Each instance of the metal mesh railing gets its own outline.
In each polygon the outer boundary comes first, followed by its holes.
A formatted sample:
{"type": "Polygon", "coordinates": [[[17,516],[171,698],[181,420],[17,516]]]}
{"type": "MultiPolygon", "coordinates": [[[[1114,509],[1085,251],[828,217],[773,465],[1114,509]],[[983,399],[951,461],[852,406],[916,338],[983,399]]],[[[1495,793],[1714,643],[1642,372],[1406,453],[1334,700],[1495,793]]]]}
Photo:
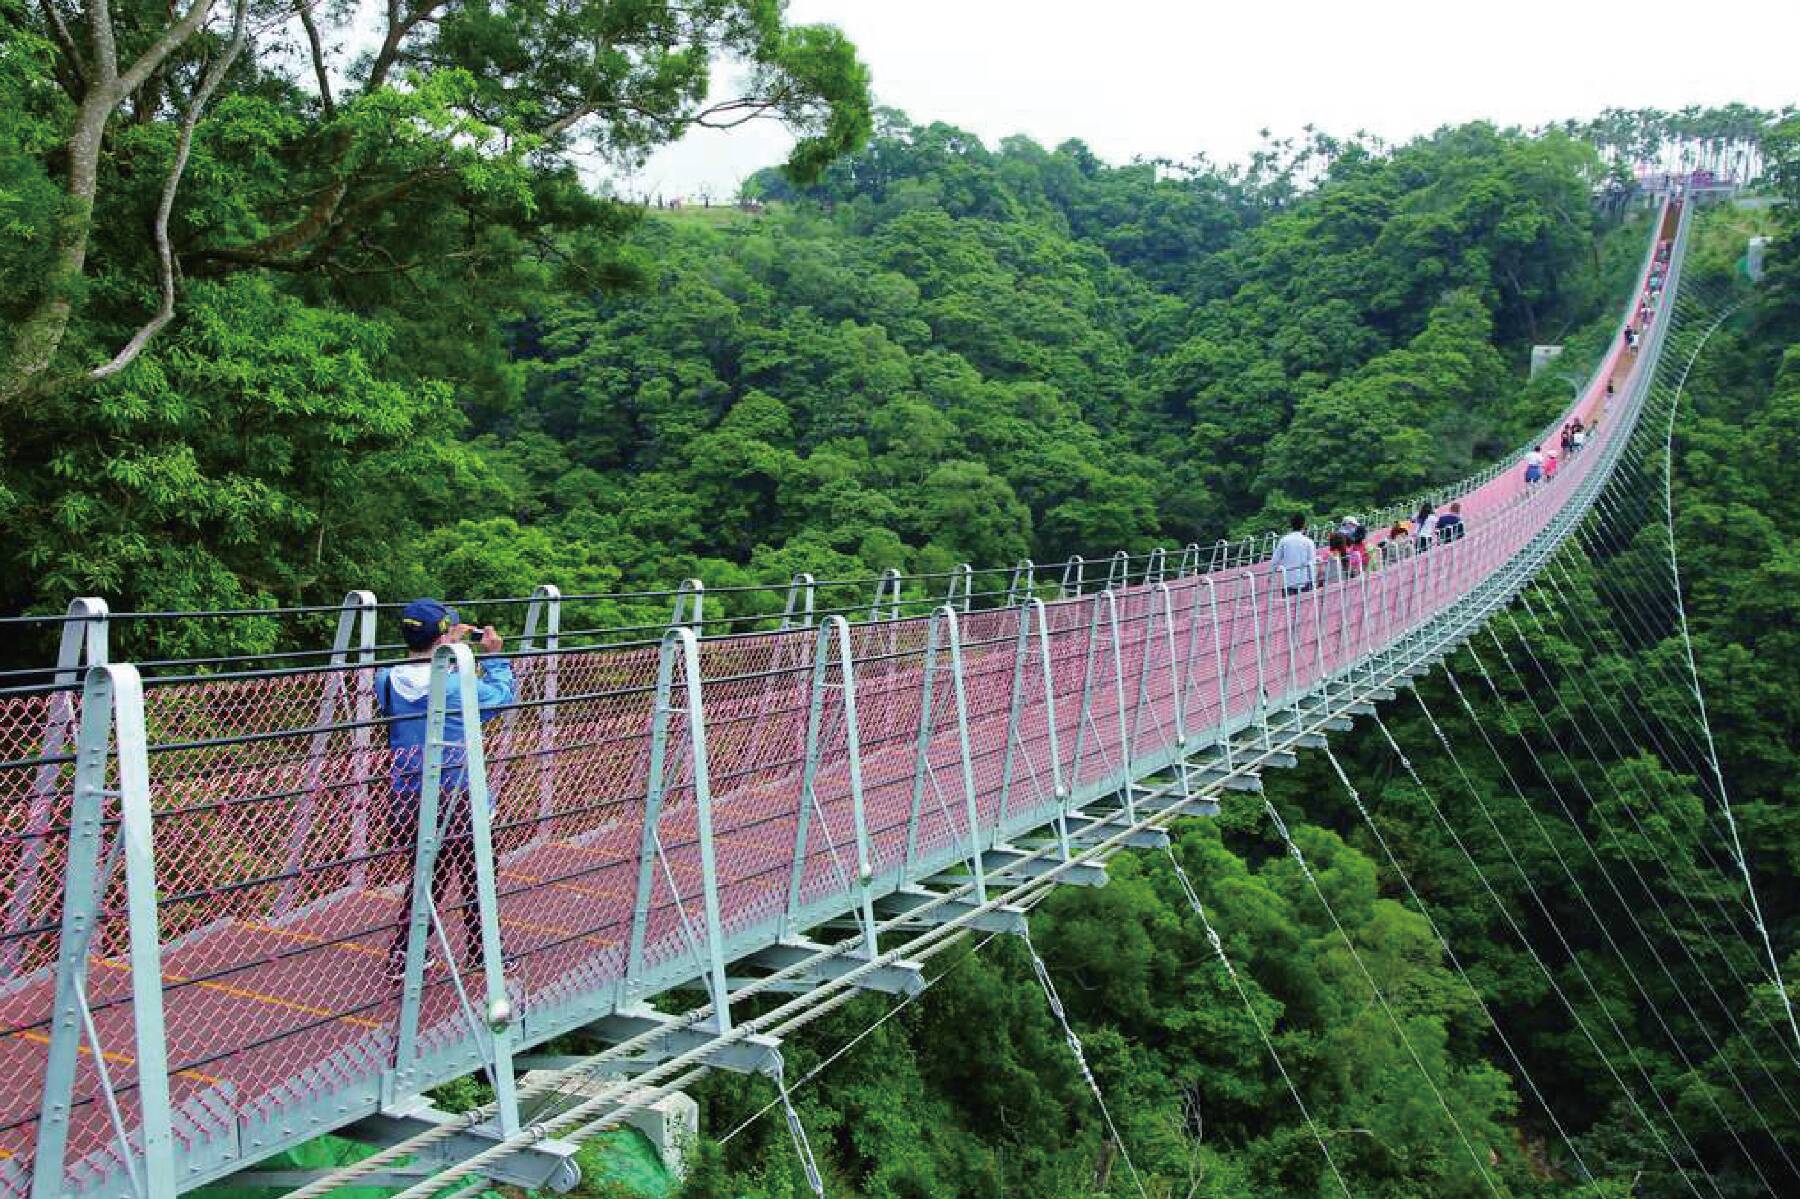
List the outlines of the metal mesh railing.
{"type": "MultiPolygon", "coordinates": [[[[707,975],[708,959],[754,947],[855,903],[866,885],[888,889],[980,857],[982,851],[1183,754],[1187,740],[1218,741],[1264,713],[1338,685],[1449,610],[1541,535],[1617,449],[1612,413],[1595,442],[1548,482],[1529,487],[1516,470],[1496,474],[1462,497],[1467,533],[1350,572],[1327,562],[1309,588],[1276,587],[1262,546],[1124,557],[1069,569],[1067,594],[1042,600],[1032,571],[950,571],[936,600],[909,597],[899,576],[845,582],[884,618],[836,626],[819,624],[837,582],[782,592],[790,628],[719,630],[697,642],[692,680],[673,640],[607,645],[538,642],[511,655],[515,692],[492,712],[456,714],[482,732],[447,730],[437,788],[417,751],[389,749],[394,720],[381,714],[374,638],[337,645],[337,662],[145,679],[141,732],[149,762],[147,800],[170,1122],[181,1153],[200,1160],[221,1137],[284,1142],[319,1112],[360,1110],[398,1070],[416,1087],[479,1065],[486,1037],[466,998],[482,992],[481,916],[496,920],[504,953],[502,986],[524,1040],[541,1040],[628,999],[707,975]],[[406,937],[413,894],[431,901],[426,962],[406,937]],[[421,794],[436,796],[435,862],[420,847],[421,794]],[[397,969],[411,951],[423,981],[409,994],[397,969]],[[491,857],[493,893],[483,897],[477,873],[491,857]]],[[[66,684],[0,695],[0,842],[9,880],[0,941],[0,1151],[29,1162],[41,1112],[83,708],[66,684]]],[[[141,1149],[133,947],[116,807],[109,806],[84,980],[94,1031],[75,1067],[64,1169],[71,1190],[100,1185],[141,1149]]]]}

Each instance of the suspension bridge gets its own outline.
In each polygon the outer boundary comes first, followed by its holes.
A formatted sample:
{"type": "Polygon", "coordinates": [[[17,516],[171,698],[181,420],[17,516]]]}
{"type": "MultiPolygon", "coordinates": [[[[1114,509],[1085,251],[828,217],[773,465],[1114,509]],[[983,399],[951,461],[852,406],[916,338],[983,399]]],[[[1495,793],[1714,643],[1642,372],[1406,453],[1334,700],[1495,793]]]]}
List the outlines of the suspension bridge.
{"type": "Polygon", "coordinates": [[[1271,538],[1063,565],[859,580],[794,579],[776,619],[708,615],[722,597],[692,582],[671,593],[667,628],[565,629],[576,598],[547,585],[528,597],[479,602],[517,611],[524,635],[506,649],[519,694],[484,724],[475,693],[479,663],[465,644],[435,650],[423,756],[395,765],[375,692],[377,670],[399,648],[378,639],[395,606],[358,591],[339,608],[273,612],[337,621],[333,646],[243,658],[110,660],[109,633],[134,622],[267,619],[271,612],[117,613],[87,598],[58,619],[63,653],[49,680],[0,692],[0,812],[5,883],[0,970],[0,1195],[164,1198],[228,1177],[292,1187],[302,1197],[354,1179],[430,1194],[464,1178],[564,1190],[578,1181],[572,1143],[715,1068],[781,1076],[781,1036],[866,990],[911,998],[927,985],[924,963],[969,933],[1025,936],[1028,908],[1055,886],[1104,884],[1106,858],[1123,849],[1163,849],[1173,820],[1213,812],[1221,789],[1260,790],[1260,777],[1366,717],[1505,611],[1603,505],[1645,413],[1681,279],[1690,214],[1677,195],[1660,208],[1620,336],[1543,442],[1578,415],[1592,434],[1549,480],[1527,485],[1520,453],[1431,497],[1461,503],[1467,534],[1330,584],[1290,594],[1268,572],[1271,538]],[[380,1147],[356,1166],[308,1175],[257,1164],[330,1131],[380,1147]],[[492,1084],[493,1102],[460,1116],[434,1109],[428,1090],[478,1071],[492,1084]],[[391,818],[394,769],[423,774],[416,825],[391,818]],[[579,1059],[546,1055],[546,1043],[579,1029],[608,1049],[579,1059]]]}

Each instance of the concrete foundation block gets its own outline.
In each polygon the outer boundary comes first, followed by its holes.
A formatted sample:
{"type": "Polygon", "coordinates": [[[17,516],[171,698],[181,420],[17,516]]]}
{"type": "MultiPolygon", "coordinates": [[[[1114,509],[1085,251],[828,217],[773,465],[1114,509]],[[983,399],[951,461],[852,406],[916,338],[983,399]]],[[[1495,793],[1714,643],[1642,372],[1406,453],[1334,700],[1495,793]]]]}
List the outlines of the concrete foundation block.
{"type": "MultiPolygon", "coordinates": [[[[685,1176],[688,1157],[699,1136],[698,1103],[685,1093],[677,1091],[627,1114],[621,1124],[640,1132],[651,1143],[671,1177],[679,1180],[685,1176]]],[[[592,1096],[617,1081],[617,1077],[601,1077],[579,1083],[567,1083],[560,1089],[566,1094],[592,1096]]],[[[544,1077],[542,1072],[531,1071],[520,1082],[528,1086],[544,1077]]]]}

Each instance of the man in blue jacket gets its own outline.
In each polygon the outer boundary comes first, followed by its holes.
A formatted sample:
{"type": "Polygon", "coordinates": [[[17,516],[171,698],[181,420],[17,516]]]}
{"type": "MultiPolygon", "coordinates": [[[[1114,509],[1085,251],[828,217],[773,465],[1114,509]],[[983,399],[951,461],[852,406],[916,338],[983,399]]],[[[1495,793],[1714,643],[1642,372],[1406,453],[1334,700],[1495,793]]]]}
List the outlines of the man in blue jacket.
{"type": "MultiPolygon", "coordinates": [[[[397,980],[403,973],[409,925],[424,765],[432,656],[438,645],[459,643],[478,633],[479,653],[492,656],[502,649],[503,640],[492,625],[480,629],[460,623],[458,613],[437,600],[419,599],[407,604],[401,615],[401,634],[410,654],[408,661],[376,672],[375,693],[382,716],[388,717],[391,792],[385,814],[387,845],[399,856],[405,913],[388,953],[389,975],[397,980]]],[[[442,834],[430,893],[447,938],[451,938],[450,915],[444,904],[453,882],[457,887],[465,946],[478,942],[478,893],[463,720],[455,700],[457,682],[452,675],[444,732],[445,743],[437,817],[442,834]]],[[[510,664],[502,658],[491,657],[478,664],[477,699],[483,724],[514,701],[518,692],[510,664]]]]}

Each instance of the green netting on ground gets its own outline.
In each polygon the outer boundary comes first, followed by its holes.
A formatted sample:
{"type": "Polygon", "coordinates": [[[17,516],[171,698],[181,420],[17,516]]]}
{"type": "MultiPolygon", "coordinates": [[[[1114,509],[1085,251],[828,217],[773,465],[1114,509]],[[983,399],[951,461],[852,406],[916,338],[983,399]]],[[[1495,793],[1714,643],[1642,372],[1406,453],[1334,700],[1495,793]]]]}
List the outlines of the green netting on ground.
{"type": "MultiPolygon", "coordinates": [[[[323,1170],[357,1161],[376,1151],[370,1146],[333,1136],[325,1136],[308,1142],[258,1163],[258,1170],[323,1170]]],[[[269,1199],[292,1190],[291,1186],[249,1186],[234,1184],[218,1184],[192,1192],[196,1199],[269,1199]]],[[[330,1192],[332,1199],[388,1199],[402,1188],[376,1186],[348,1186],[330,1192]]],[[[496,1190],[480,1192],[476,1199],[504,1199],[496,1190]]]]}
{"type": "MultiPolygon", "coordinates": [[[[641,1133],[627,1129],[603,1133],[583,1146],[578,1154],[584,1180],[573,1193],[578,1196],[603,1196],[607,1199],[665,1199],[675,1191],[674,1183],[653,1146],[641,1133]]],[[[327,1135],[258,1163],[258,1170],[322,1170],[354,1162],[375,1152],[370,1146],[327,1135]]],[[[293,1188],[281,1186],[267,1187],[221,1184],[194,1191],[195,1199],[270,1199],[293,1188]]],[[[401,1188],[353,1186],[331,1192],[332,1199],[388,1199],[401,1188]]],[[[505,1199],[500,1191],[482,1191],[474,1199],[505,1199]]]]}
{"type": "Polygon", "coordinates": [[[658,1153],[647,1138],[635,1130],[623,1129],[600,1134],[581,1148],[579,1158],[584,1180],[581,1189],[591,1194],[631,1196],[635,1199],[664,1199],[675,1191],[675,1186],[658,1153]]]}

